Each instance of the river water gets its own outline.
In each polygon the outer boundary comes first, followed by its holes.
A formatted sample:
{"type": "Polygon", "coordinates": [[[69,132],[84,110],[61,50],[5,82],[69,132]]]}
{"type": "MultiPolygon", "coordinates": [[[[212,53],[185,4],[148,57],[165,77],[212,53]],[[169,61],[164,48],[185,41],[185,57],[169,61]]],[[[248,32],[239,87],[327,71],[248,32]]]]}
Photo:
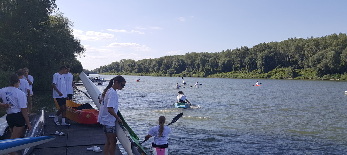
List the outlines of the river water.
{"type": "MultiPolygon", "coordinates": [[[[140,139],[144,139],[149,129],[157,124],[158,117],[162,115],[166,117],[168,123],[180,112],[184,113],[183,117],[170,126],[172,130],[169,141],[169,153],[177,155],[195,155],[206,154],[210,155],[250,154],[347,154],[347,97],[344,93],[347,88],[347,82],[331,81],[276,80],[258,79],[263,85],[257,87],[253,85],[257,79],[232,79],[210,78],[197,78],[187,77],[183,79],[188,83],[179,89],[175,89],[176,83],[182,84],[182,79],[178,77],[125,76],[127,82],[125,88],[119,92],[120,109],[124,117],[140,139]],[[183,91],[187,97],[197,108],[189,109],[182,109],[174,108],[173,104],[176,100],[176,95],[179,90],[183,91]],[[195,81],[202,84],[198,88],[194,87],[195,81]],[[140,82],[135,81],[140,78],[140,82]]],[[[103,77],[108,80],[115,76],[109,75],[103,77]]],[[[144,147],[150,147],[150,142],[145,142],[144,147]]],[[[97,87],[103,89],[106,85],[97,87]]]]}

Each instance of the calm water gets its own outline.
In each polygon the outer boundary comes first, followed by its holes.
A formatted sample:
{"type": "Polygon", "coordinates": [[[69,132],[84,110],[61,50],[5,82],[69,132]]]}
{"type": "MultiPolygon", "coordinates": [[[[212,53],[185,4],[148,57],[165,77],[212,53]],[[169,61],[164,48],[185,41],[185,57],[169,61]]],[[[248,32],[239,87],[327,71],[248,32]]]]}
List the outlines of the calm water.
{"type": "MultiPolygon", "coordinates": [[[[169,141],[169,148],[170,154],[184,155],[217,154],[341,154],[347,153],[347,96],[343,95],[347,87],[347,82],[323,81],[277,80],[259,80],[263,85],[259,87],[251,86],[258,80],[252,79],[230,79],[208,78],[185,78],[187,85],[181,89],[192,103],[200,107],[195,109],[175,109],[172,104],[176,101],[176,96],[178,91],[175,87],[176,83],[182,84],[182,79],[178,77],[150,77],[124,76],[128,82],[125,87],[120,93],[120,109],[128,123],[142,140],[151,126],[157,125],[158,116],[165,115],[169,124],[173,117],[183,111],[184,115],[180,120],[170,126],[172,130],[169,141]],[[202,83],[199,88],[189,87],[197,82],[202,83]],[[140,78],[140,82],[135,81],[140,78]]],[[[144,147],[150,147],[150,142],[145,142],[144,147]]],[[[108,80],[113,76],[103,76],[108,80]]],[[[100,86],[101,90],[106,86],[100,86]]]]}

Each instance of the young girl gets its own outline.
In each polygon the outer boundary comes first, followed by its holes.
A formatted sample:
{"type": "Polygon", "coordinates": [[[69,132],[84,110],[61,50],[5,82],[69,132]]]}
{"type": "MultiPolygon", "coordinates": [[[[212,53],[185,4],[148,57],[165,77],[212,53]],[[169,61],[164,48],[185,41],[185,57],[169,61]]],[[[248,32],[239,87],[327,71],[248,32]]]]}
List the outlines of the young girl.
{"type": "Polygon", "coordinates": [[[105,89],[102,94],[100,98],[100,102],[101,104],[98,118],[98,122],[103,125],[103,129],[105,133],[106,137],[106,141],[104,149],[104,154],[106,155],[111,154],[109,155],[114,155],[115,153],[117,139],[115,138],[117,137],[116,132],[116,121],[120,123],[122,123],[121,119],[119,118],[117,114],[118,108],[118,95],[116,91],[116,90],[120,90],[124,88],[126,82],[124,78],[121,76],[116,76],[116,77],[110,80],[109,84],[105,89]]]}
{"type": "MultiPolygon", "coordinates": [[[[8,109],[6,110],[7,114],[6,119],[9,126],[10,127],[11,135],[10,139],[19,138],[23,136],[25,130],[25,126],[26,124],[29,130],[31,129],[31,125],[29,121],[28,113],[27,108],[27,99],[25,93],[23,92],[19,89],[18,88],[20,84],[19,79],[17,75],[12,75],[10,78],[10,86],[0,89],[0,98],[2,98],[3,103],[0,103],[1,107],[4,107],[8,109]]],[[[10,154],[17,154],[14,152],[10,154]]]]}
{"type": "Polygon", "coordinates": [[[153,154],[158,155],[168,155],[168,135],[170,134],[171,130],[169,127],[164,125],[165,123],[166,118],[164,116],[160,116],[159,119],[159,125],[151,128],[146,137],[145,135],[145,141],[149,139],[150,137],[154,136],[154,141],[152,144],[153,150],[153,154]]]}

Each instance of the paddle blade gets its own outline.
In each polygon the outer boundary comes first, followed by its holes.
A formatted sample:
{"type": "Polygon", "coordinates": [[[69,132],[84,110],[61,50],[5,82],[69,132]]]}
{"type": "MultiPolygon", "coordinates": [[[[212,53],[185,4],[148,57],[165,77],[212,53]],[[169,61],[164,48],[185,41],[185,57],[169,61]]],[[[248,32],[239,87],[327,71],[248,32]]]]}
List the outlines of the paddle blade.
{"type": "Polygon", "coordinates": [[[170,123],[167,125],[170,125],[174,123],[180,118],[183,116],[183,113],[178,114],[176,117],[174,117],[170,123]]]}

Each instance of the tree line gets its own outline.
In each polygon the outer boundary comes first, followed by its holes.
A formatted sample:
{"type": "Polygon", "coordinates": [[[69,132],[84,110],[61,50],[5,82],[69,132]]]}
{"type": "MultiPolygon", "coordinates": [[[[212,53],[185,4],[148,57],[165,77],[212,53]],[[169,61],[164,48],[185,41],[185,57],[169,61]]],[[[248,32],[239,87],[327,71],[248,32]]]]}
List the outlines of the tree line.
{"type": "Polygon", "coordinates": [[[30,74],[34,76],[35,80],[35,90],[51,90],[52,75],[58,71],[60,66],[65,65],[69,65],[74,73],[78,73],[83,70],[81,63],[75,58],[84,53],[85,49],[80,43],[72,34],[72,23],[59,12],[54,0],[1,0],[0,3],[0,80],[0,86],[3,87],[8,85],[8,76],[18,70],[18,69],[26,67],[30,69],[30,74]]]}
{"type": "Polygon", "coordinates": [[[313,37],[305,39],[301,38],[292,38],[279,42],[261,43],[250,48],[245,46],[231,50],[229,49],[214,53],[200,52],[202,53],[193,52],[182,55],[165,56],[153,59],[145,59],[136,61],[131,59],[125,59],[103,66],[91,71],[97,73],[114,73],[144,75],[171,76],[185,76],[208,77],[243,78],[264,78],[287,79],[326,79],[330,78],[347,80],[347,38],[346,34],[340,33],[315,38],[313,37]]]}

